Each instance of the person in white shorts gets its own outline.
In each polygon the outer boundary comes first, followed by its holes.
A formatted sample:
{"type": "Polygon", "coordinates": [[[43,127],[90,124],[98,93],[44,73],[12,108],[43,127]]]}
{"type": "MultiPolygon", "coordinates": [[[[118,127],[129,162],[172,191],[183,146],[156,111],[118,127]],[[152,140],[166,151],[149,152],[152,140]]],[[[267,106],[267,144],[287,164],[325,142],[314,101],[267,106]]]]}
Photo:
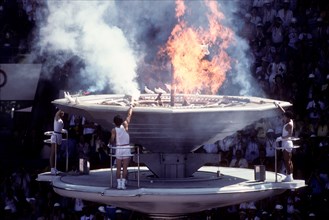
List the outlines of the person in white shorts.
{"type": "Polygon", "coordinates": [[[56,165],[56,159],[55,155],[56,155],[57,146],[60,146],[62,142],[62,134],[64,126],[63,118],[64,114],[64,113],[62,110],[58,110],[55,115],[54,120],[54,130],[52,134],[50,139],[51,141],[51,147],[50,156],[49,160],[51,169],[51,174],[57,175],[58,171],[55,165],[56,165]]]}
{"type": "Polygon", "coordinates": [[[294,117],[290,111],[285,111],[283,115],[283,119],[284,123],[282,131],[282,136],[278,137],[275,142],[280,142],[281,140],[281,146],[283,151],[283,155],[284,163],[286,169],[287,175],[285,179],[282,181],[286,182],[290,182],[293,181],[293,166],[292,157],[293,143],[291,139],[293,134],[293,127],[294,127],[292,118],[294,117]]]}
{"type": "Polygon", "coordinates": [[[126,180],[128,172],[127,170],[130,160],[131,155],[130,142],[130,138],[128,132],[128,126],[130,122],[132,114],[132,104],[128,110],[126,119],[124,121],[120,115],[115,116],[113,120],[115,126],[116,127],[111,130],[111,134],[110,143],[111,145],[116,147],[115,151],[116,163],[116,168],[117,188],[120,189],[125,189],[126,187],[126,180]],[[122,177],[121,174],[121,167],[122,169],[122,177]]]}

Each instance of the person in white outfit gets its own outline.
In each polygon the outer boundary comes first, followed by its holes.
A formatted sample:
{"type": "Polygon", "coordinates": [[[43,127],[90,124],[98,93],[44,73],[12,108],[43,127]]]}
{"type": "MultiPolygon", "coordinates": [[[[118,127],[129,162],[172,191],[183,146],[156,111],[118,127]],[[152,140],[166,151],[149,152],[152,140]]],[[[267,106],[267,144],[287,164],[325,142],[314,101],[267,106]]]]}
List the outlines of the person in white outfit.
{"type": "Polygon", "coordinates": [[[51,174],[57,175],[58,171],[56,167],[56,155],[57,147],[61,145],[62,141],[62,132],[64,132],[63,127],[64,129],[64,124],[63,119],[64,113],[62,110],[58,110],[55,115],[54,120],[54,128],[53,132],[51,136],[51,147],[50,156],[49,160],[51,169],[51,174]]]}
{"type": "Polygon", "coordinates": [[[286,168],[287,175],[285,179],[282,181],[286,182],[290,182],[293,181],[293,168],[292,157],[293,143],[291,139],[293,134],[293,122],[292,117],[293,119],[293,114],[289,111],[285,111],[280,106],[280,109],[284,111],[283,117],[283,119],[284,123],[282,131],[282,136],[278,137],[275,142],[281,142],[281,147],[283,151],[283,156],[284,164],[286,168]]]}
{"type": "Polygon", "coordinates": [[[120,115],[115,116],[113,120],[115,126],[116,127],[111,130],[111,134],[110,143],[111,145],[116,147],[115,153],[116,161],[116,168],[117,188],[120,189],[125,189],[126,187],[127,170],[130,160],[131,155],[130,142],[130,138],[128,132],[128,126],[130,122],[132,114],[132,104],[128,110],[126,119],[124,121],[120,115]],[[122,176],[121,173],[121,167],[122,169],[122,176]]]}
{"type": "Polygon", "coordinates": [[[289,28],[290,25],[293,17],[293,12],[290,8],[290,0],[283,0],[283,6],[278,11],[277,16],[280,17],[283,23],[282,24],[285,29],[289,28]]]}

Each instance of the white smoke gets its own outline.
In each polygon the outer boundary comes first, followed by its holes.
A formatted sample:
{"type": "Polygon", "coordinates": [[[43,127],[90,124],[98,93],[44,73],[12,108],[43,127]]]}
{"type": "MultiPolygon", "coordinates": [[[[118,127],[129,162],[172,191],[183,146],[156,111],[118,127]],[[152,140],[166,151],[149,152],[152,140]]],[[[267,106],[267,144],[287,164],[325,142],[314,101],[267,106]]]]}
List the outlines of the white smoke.
{"type": "MultiPolygon", "coordinates": [[[[254,60],[249,55],[250,48],[247,41],[235,34],[235,44],[230,47],[228,52],[235,61],[232,65],[232,71],[230,72],[233,85],[238,85],[240,88],[237,95],[252,95],[255,89],[252,85],[254,84],[251,74],[250,70],[251,64],[254,60]]],[[[245,10],[245,8],[241,7],[242,3],[238,0],[229,1],[221,0],[219,2],[221,10],[225,15],[225,19],[224,21],[227,26],[234,30],[235,33],[237,33],[243,24],[238,16],[240,10],[245,10]]]]}
{"type": "MultiPolygon", "coordinates": [[[[135,81],[136,77],[136,59],[130,46],[121,29],[115,26],[108,25],[105,20],[106,14],[116,10],[116,6],[114,1],[48,1],[48,7],[49,13],[46,24],[40,28],[40,33],[39,46],[48,53],[55,53],[60,52],[77,56],[84,60],[85,67],[81,73],[84,78],[94,82],[94,86],[88,90],[101,90],[106,86],[110,85],[112,91],[116,93],[135,94],[139,91],[137,82],[135,81]]],[[[68,57],[72,56],[64,55],[68,57]]]]}

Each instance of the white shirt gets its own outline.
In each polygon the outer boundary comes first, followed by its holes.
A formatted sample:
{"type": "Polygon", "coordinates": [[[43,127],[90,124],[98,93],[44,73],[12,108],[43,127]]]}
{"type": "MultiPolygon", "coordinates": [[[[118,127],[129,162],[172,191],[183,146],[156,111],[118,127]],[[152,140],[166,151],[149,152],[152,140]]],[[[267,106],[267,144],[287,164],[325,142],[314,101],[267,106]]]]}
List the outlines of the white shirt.
{"type": "Polygon", "coordinates": [[[290,24],[293,17],[293,12],[290,10],[280,9],[278,12],[277,16],[281,18],[283,22],[282,24],[284,27],[288,27],[290,24]]]}
{"type": "Polygon", "coordinates": [[[115,127],[116,135],[116,145],[119,146],[129,145],[130,143],[130,139],[129,135],[125,129],[123,125],[122,125],[118,128],[119,127],[115,127]]]}
{"type": "Polygon", "coordinates": [[[313,119],[320,118],[321,109],[322,110],[323,110],[325,106],[323,102],[319,101],[316,104],[314,100],[311,100],[307,105],[306,109],[309,110],[309,118],[313,119]]]}
{"type": "MultiPolygon", "coordinates": [[[[293,148],[293,142],[290,140],[282,140],[282,146],[286,151],[291,152],[293,148]]],[[[286,131],[286,127],[287,127],[289,123],[288,123],[284,125],[282,131],[282,137],[287,137],[289,134],[287,130],[286,131]]],[[[293,128],[293,123],[292,126],[293,128]]]]}
{"type": "Polygon", "coordinates": [[[77,211],[82,211],[84,206],[84,204],[82,200],[77,198],[75,200],[74,210],[77,211]]]}
{"type": "Polygon", "coordinates": [[[60,118],[57,120],[54,119],[54,132],[51,136],[51,143],[55,143],[59,145],[61,145],[62,141],[62,131],[64,127],[64,123],[62,119],[60,118]]]}
{"type": "Polygon", "coordinates": [[[269,22],[272,23],[276,15],[276,11],[275,10],[271,8],[272,9],[267,10],[267,9],[264,10],[263,19],[263,23],[269,22]]]}
{"type": "Polygon", "coordinates": [[[253,3],[253,7],[263,7],[264,1],[265,0],[254,0],[253,3]]]}
{"type": "Polygon", "coordinates": [[[266,143],[266,149],[265,147],[266,153],[266,157],[274,157],[275,155],[275,143],[276,145],[275,139],[267,139],[265,145],[266,143]]]}
{"type": "Polygon", "coordinates": [[[253,141],[252,141],[248,143],[245,154],[245,159],[246,157],[247,161],[251,163],[254,160],[258,157],[259,157],[259,148],[257,143],[253,141]]]}
{"type": "Polygon", "coordinates": [[[272,42],[275,43],[281,43],[283,42],[283,38],[284,36],[282,27],[281,26],[279,27],[273,27],[271,31],[272,33],[272,42]]]}

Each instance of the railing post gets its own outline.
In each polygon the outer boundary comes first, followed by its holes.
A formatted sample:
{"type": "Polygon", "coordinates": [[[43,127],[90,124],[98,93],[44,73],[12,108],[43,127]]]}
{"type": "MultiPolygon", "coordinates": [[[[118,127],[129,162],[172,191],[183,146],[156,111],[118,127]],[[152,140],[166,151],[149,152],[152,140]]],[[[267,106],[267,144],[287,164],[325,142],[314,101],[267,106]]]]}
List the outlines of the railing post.
{"type": "Polygon", "coordinates": [[[139,155],[140,151],[139,153],[140,150],[138,146],[137,148],[137,156],[138,170],[138,177],[137,175],[138,183],[138,188],[140,188],[140,160],[139,155]]]}
{"type": "Polygon", "coordinates": [[[277,149],[275,146],[275,182],[277,182],[277,149]]]}
{"type": "Polygon", "coordinates": [[[68,165],[69,161],[68,156],[68,151],[69,139],[67,130],[63,129],[63,133],[67,134],[66,135],[66,141],[67,139],[66,144],[66,172],[68,172],[68,165]]]}
{"type": "Polygon", "coordinates": [[[112,166],[113,160],[112,155],[113,149],[111,145],[109,145],[110,151],[110,168],[111,166],[110,170],[111,168],[110,182],[110,186],[112,189],[113,185],[113,164],[112,166]]]}

